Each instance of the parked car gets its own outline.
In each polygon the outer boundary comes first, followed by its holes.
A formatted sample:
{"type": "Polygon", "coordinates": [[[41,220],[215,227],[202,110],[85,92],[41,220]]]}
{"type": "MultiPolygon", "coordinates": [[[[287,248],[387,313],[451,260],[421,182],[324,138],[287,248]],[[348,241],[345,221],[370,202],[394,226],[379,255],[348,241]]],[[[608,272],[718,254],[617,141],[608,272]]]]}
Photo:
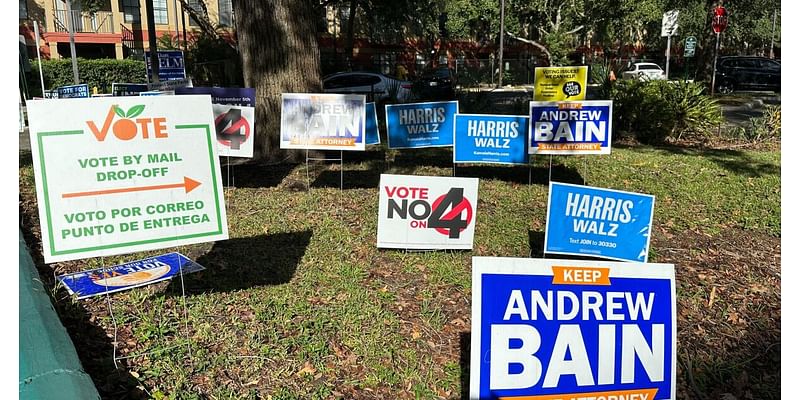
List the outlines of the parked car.
{"type": "Polygon", "coordinates": [[[659,65],[652,63],[634,63],[630,68],[622,73],[621,79],[634,80],[634,79],[645,80],[666,80],[666,74],[659,65]]]}
{"type": "Polygon", "coordinates": [[[455,75],[448,67],[440,67],[433,69],[425,69],[420,76],[415,82],[415,93],[421,100],[454,100],[456,96],[455,89],[457,83],[455,75]]]}
{"type": "Polygon", "coordinates": [[[762,57],[740,56],[727,56],[718,58],[717,67],[717,71],[715,80],[718,93],[730,93],[736,90],[771,90],[776,92],[780,92],[781,80],[781,64],[773,60],[762,57]]]}
{"type": "Polygon", "coordinates": [[[395,102],[408,102],[411,98],[412,82],[398,79],[383,74],[366,72],[341,72],[324,77],[322,81],[323,85],[323,91],[327,93],[354,94],[363,94],[367,95],[367,101],[384,102],[390,101],[395,102]]]}

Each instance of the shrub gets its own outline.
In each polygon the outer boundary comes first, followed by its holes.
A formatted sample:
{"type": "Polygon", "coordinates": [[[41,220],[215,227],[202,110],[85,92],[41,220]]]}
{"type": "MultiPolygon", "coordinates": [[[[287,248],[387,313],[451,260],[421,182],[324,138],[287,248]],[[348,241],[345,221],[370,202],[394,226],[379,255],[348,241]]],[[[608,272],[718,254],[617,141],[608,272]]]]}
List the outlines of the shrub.
{"type": "Polygon", "coordinates": [[[753,143],[779,138],[781,134],[781,109],[780,105],[774,106],[768,105],[765,108],[761,117],[752,117],[749,119],[750,125],[743,127],[739,127],[734,130],[734,135],[753,143]]]}
{"type": "Polygon", "coordinates": [[[629,80],[619,81],[612,85],[609,96],[614,102],[614,121],[615,137],[619,137],[623,133],[633,133],[641,143],[661,143],[668,137],[681,138],[684,134],[705,136],[722,121],[721,109],[715,100],[704,93],[704,89],[699,83],[686,83],[674,81],[648,81],[629,80]]]}
{"type": "MultiPolygon", "coordinates": [[[[88,84],[90,88],[97,87],[100,92],[109,93],[111,89],[111,84],[115,82],[124,83],[146,83],[146,70],[144,61],[130,60],[100,59],[82,59],[77,59],[80,82],[88,84]]],[[[50,90],[63,86],[74,84],[71,60],[67,59],[59,60],[42,60],[42,72],[46,90],[50,90]]],[[[38,61],[32,60],[32,72],[28,75],[29,87],[32,96],[42,96],[38,68],[38,61]]]]}

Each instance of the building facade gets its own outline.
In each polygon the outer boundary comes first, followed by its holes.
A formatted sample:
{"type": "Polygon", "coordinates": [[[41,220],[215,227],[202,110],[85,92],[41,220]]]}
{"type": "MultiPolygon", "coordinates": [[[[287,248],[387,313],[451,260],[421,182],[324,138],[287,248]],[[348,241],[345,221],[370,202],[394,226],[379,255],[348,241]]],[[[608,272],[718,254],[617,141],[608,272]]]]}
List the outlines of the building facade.
{"type": "MultiPolygon", "coordinates": [[[[177,48],[182,48],[177,44],[199,35],[200,25],[183,7],[180,0],[103,0],[95,10],[84,9],[79,0],[73,0],[69,8],[65,0],[19,0],[19,34],[24,37],[30,54],[35,55],[36,45],[40,50],[43,59],[70,58],[69,31],[70,25],[75,32],[76,56],[86,58],[143,58],[143,53],[149,50],[146,2],[153,2],[156,37],[162,40],[168,40],[177,48]],[[33,21],[38,22],[40,41],[36,44],[33,21]]],[[[232,0],[187,0],[186,4],[202,15],[206,14],[212,25],[219,26],[223,37],[233,38],[234,23],[232,0]]]]}

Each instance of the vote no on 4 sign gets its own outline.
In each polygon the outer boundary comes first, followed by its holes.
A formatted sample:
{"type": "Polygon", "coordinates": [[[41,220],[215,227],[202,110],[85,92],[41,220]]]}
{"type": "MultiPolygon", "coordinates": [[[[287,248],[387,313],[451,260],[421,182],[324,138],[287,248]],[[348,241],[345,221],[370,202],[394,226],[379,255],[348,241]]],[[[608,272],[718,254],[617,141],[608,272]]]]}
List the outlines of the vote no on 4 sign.
{"type": "Polygon", "coordinates": [[[220,176],[211,102],[207,96],[122,97],[79,99],[41,100],[28,102],[32,154],[45,262],[55,262],[97,256],[120,254],[224,239],[228,238],[227,222],[220,176]]]}

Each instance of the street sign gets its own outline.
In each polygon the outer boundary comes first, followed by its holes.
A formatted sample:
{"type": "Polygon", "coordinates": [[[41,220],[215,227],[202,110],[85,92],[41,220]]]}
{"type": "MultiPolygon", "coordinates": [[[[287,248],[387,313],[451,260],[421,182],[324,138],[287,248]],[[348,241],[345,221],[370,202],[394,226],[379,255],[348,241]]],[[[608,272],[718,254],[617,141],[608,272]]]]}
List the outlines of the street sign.
{"type": "Polygon", "coordinates": [[[211,102],[208,96],[154,96],[150,97],[113,97],[78,99],[39,100],[28,104],[31,143],[45,263],[99,256],[106,256],[228,239],[226,211],[220,178],[211,102]]]}
{"type": "Polygon", "coordinates": [[[695,55],[696,46],[697,40],[694,36],[690,36],[685,39],[684,50],[684,57],[688,58],[689,57],[694,57],[695,55]]]}
{"type": "MultiPolygon", "coordinates": [[[[185,67],[183,53],[182,51],[158,51],[159,65],[159,80],[164,81],[186,79],[185,67]]],[[[150,53],[146,51],[145,56],[148,80],[152,74],[152,71],[150,61],[150,53]]]]}
{"type": "Polygon", "coordinates": [[[672,10],[663,14],[662,23],[662,27],[661,36],[666,37],[673,36],[677,34],[678,24],[678,20],[679,10],[672,10]]]}
{"type": "Polygon", "coordinates": [[[718,34],[724,32],[727,26],[728,22],[728,14],[726,9],[722,6],[718,6],[712,10],[712,28],[714,32],[718,34]]]}

